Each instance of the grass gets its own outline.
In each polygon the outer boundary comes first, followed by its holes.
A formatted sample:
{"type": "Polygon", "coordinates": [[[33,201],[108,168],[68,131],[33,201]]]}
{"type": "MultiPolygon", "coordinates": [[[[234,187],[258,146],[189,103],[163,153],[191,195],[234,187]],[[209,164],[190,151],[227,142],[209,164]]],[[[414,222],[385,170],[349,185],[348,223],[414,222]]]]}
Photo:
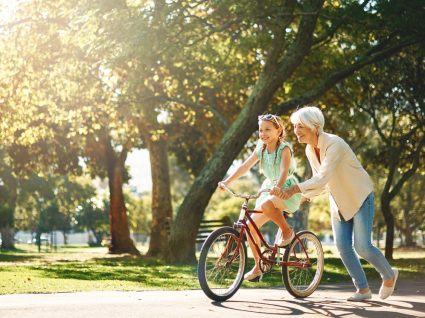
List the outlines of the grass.
{"type": "MultiPolygon", "coordinates": [[[[167,265],[158,260],[126,255],[120,256],[107,254],[106,248],[94,248],[79,246],[62,247],[53,252],[42,251],[40,254],[33,246],[21,245],[14,251],[0,251],[0,294],[25,293],[42,293],[108,290],[133,291],[162,289],[169,290],[199,289],[195,265],[167,265]]],[[[400,269],[402,277],[406,279],[425,278],[425,249],[417,249],[413,250],[396,250],[394,254],[396,259],[390,263],[400,269]]],[[[321,284],[351,281],[341,261],[333,249],[326,249],[325,272],[321,284]]],[[[281,276],[279,271],[276,267],[272,272],[266,275],[261,283],[244,282],[244,287],[255,287],[282,286],[281,276]]],[[[370,280],[380,279],[379,275],[369,264],[363,263],[367,275],[370,280]]],[[[252,259],[248,265],[252,267],[252,259]]]]}

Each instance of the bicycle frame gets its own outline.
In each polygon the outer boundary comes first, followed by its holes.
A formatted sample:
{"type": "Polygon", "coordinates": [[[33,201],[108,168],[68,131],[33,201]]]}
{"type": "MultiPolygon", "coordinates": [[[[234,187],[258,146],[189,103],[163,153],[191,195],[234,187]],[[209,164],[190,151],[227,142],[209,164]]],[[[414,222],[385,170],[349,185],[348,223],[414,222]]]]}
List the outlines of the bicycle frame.
{"type": "MultiPolygon", "coordinates": [[[[310,231],[304,230],[295,234],[295,239],[287,246],[282,248],[273,243],[266,241],[255,221],[255,213],[264,213],[261,211],[247,208],[249,200],[259,198],[262,192],[271,192],[266,189],[260,191],[256,194],[237,194],[224,185],[219,183],[219,187],[228,191],[236,197],[244,199],[238,220],[234,223],[233,228],[223,227],[211,233],[202,246],[198,266],[198,278],[201,288],[208,297],[215,301],[225,301],[234,295],[244,280],[250,280],[250,276],[245,273],[247,266],[247,249],[244,241],[245,237],[252,242],[251,247],[256,257],[258,252],[259,257],[256,261],[262,273],[269,272],[274,264],[280,266],[283,283],[290,294],[297,298],[304,298],[310,296],[317,288],[323,275],[324,261],[323,250],[320,241],[315,234],[310,231]]],[[[283,216],[287,217],[288,213],[283,216]]]]}
{"type": "MultiPolygon", "coordinates": [[[[295,238],[300,244],[307,258],[307,262],[302,262],[292,261],[288,262],[276,260],[276,256],[280,247],[276,245],[272,246],[267,242],[255,222],[252,218],[250,214],[255,213],[264,213],[261,211],[252,209],[248,209],[248,198],[244,198],[245,200],[241,207],[241,212],[239,218],[239,220],[234,223],[233,228],[239,230],[240,234],[237,249],[243,241],[243,234],[247,235],[251,240],[254,244],[256,250],[262,261],[271,265],[286,266],[305,268],[311,267],[311,265],[308,253],[304,245],[295,233],[295,238]],[[270,258],[264,256],[261,251],[261,247],[256,243],[254,239],[247,221],[249,221],[261,241],[265,246],[267,251],[271,252],[270,258]]],[[[285,219],[288,215],[285,213],[285,219]]],[[[296,255],[294,250],[294,252],[294,258],[296,255]]]]}

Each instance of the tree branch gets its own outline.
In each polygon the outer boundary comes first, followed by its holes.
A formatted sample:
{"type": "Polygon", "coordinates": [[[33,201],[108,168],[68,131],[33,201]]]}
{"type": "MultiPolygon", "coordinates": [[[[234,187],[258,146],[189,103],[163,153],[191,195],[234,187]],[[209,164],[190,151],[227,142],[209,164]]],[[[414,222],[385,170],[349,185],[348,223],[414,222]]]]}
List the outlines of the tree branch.
{"type": "Polygon", "coordinates": [[[137,99],[137,103],[141,103],[146,101],[155,100],[162,101],[175,102],[183,105],[194,110],[207,110],[213,113],[214,117],[219,124],[224,128],[226,129],[230,126],[226,118],[222,116],[220,112],[214,107],[210,105],[204,105],[196,103],[191,101],[169,96],[162,95],[160,96],[149,96],[138,100],[137,99]]]}
{"type": "Polygon", "coordinates": [[[401,177],[391,191],[389,191],[389,197],[391,201],[400,191],[405,182],[414,175],[419,166],[421,155],[425,146],[425,136],[422,136],[422,138],[416,151],[414,155],[412,166],[407,172],[403,173],[402,177],[401,177]]]}
{"type": "Polygon", "coordinates": [[[272,106],[272,112],[280,115],[301,105],[304,105],[313,101],[324,94],[324,93],[330,89],[337,83],[348,77],[365,66],[369,65],[386,58],[400,51],[406,47],[421,42],[415,38],[413,39],[409,39],[394,46],[373,54],[369,54],[369,50],[363,57],[360,57],[355,63],[351,64],[340,70],[335,71],[315,87],[311,89],[302,95],[296,96],[289,100],[280,104],[272,106]]]}

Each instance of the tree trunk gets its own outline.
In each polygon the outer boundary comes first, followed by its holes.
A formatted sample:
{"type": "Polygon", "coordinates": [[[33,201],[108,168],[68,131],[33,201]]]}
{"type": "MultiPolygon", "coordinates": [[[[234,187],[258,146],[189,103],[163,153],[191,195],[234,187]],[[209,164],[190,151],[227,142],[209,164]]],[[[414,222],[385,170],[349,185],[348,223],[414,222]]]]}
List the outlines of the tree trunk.
{"type": "Polygon", "coordinates": [[[403,210],[403,217],[404,229],[403,233],[405,237],[405,245],[409,247],[417,246],[416,245],[413,238],[413,232],[418,228],[418,224],[411,220],[411,214],[414,206],[413,201],[412,192],[414,191],[412,182],[408,182],[407,187],[408,187],[405,192],[406,196],[402,198],[404,207],[403,210]]]}
{"type": "Polygon", "coordinates": [[[97,232],[95,228],[90,228],[90,230],[92,233],[95,239],[95,241],[92,241],[92,244],[94,244],[94,246],[101,246],[102,244],[102,234],[104,233],[100,232],[97,232]]]}
{"type": "Polygon", "coordinates": [[[411,221],[409,212],[412,210],[403,209],[402,213],[403,217],[403,227],[398,227],[399,230],[402,235],[403,233],[404,239],[403,246],[412,247],[416,245],[413,238],[413,233],[416,228],[415,224],[412,224],[412,219],[411,221]]]}
{"type": "Polygon", "coordinates": [[[1,249],[5,249],[10,250],[15,249],[14,240],[14,230],[13,228],[9,226],[5,226],[0,229],[1,237],[2,238],[1,249]]]}
{"type": "Polygon", "coordinates": [[[174,263],[193,263],[196,261],[195,256],[195,244],[197,232],[206,207],[212,195],[217,187],[217,183],[223,178],[234,159],[242,149],[246,141],[251,137],[257,126],[257,115],[262,113],[267,107],[277,86],[272,76],[263,79],[258,84],[259,89],[249,98],[247,103],[234,123],[226,133],[214,155],[201,172],[191,187],[179,209],[174,223],[172,227],[172,238],[170,242],[170,252],[167,259],[174,263]]]}
{"type": "Polygon", "coordinates": [[[108,159],[107,157],[108,167],[108,172],[110,196],[110,226],[111,242],[109,248],[109,253],[114,254],[127,253],[135,255],[140,255],[140,253],[135,246],[134,243],[130,237],[127,215],[123,191],[124,162],[125,162],[126,155],[122,155],[119,157],[112,153],[112,148],[109,144],[108,159]]]}
{"type": "Polygon", "coordinates": [[[217,186],[217,182],[221,180],[234,159],[243,147],[246,140],[251,136],[253,129],[257,123],[256,115],[261,113],[267,107],[267,101],[260,104],[261,100],[254,97],[249,99],[250,105],[244,108],[236,121],[225,135],[214,156],[208,163],[194,182],[179,209],[174,223],[172,229],[172,239],[170,242],[170,248],[169,261],[177,263],[193,263],[196,261],[195,256],[195,244],[197,231],[205,209],[211,197],[217,186]],[[232,136],[238,136],[238,138],[232,138],[232,136]]]}
{"type": "Polygon", "coordinates": [[[6,167],[6,172],[1,178],[4,184],[3,186],[4,196],[1,200],[0,205],[0,231],[2,238],[1,249],[11,250],[15,249],[14,235],[15,229],[14,231],[15,220],[14,215],[16,206],[18,191],[18,181],[14,176],[11,170],[6,167]]]}
{"type": "Polygon", "coordinates": [[[392,260],[393,258],[393,253],[394,231],[394,217],[391,210],[389,197],[388,196],[384,191],[381,196],[381,209],[384,216],[385,221],[386,225],[386,233],[385,252],[385,256],[388,260],[392,260]]]}
{"type": "Polygon", "coordinates": [[[159,140],[150,142],[148,147],[150,156],[152,180],[152,219],[150,239],[149,249],[147,253],[148,256],[165,258],[168,253],[170,232],[171,228],[172,212],[172,202],[170,188],[169,168],[167,148],[167,140],[160,138],[159,140]]]}

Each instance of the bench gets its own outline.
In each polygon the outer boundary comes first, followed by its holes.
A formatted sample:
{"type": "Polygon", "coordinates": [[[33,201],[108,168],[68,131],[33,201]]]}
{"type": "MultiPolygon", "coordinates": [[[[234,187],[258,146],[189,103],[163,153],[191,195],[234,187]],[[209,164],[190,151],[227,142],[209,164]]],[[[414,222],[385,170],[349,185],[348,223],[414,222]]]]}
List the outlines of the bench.
{"type": "Polygon", "coordinates": [[[202,243],[206,240],[210,233],[219,228],[225,226],[231,226],[234,224],[233,223],[229,217],[223,217],[222,219],[210,220],[202,220],[199,227],[196,239],[196,243],[202,243]]]}

